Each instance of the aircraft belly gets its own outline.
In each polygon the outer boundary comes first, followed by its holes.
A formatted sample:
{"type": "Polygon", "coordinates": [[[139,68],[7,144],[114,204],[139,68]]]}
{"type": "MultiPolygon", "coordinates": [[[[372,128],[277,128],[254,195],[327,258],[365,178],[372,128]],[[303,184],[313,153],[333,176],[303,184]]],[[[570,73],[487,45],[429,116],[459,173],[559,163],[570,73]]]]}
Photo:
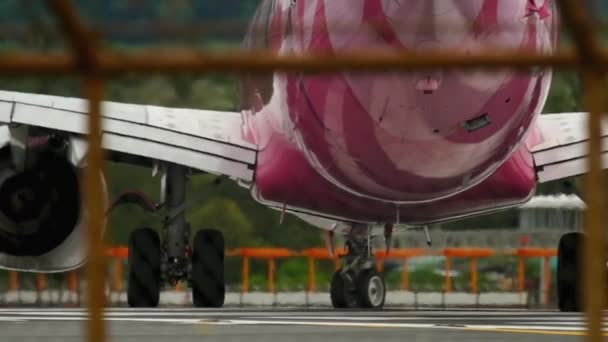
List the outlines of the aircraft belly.
{"type": "Polygon", "coordinates": [[[333,184],[316,171],[301,151],[279,134],[275,134],[265,150],[260,151],[254,190],[254,196],[262,202],[289,210],[310,213],[317,213],[323,216],[339,217],[354,221],[377,222],[396,222],[414,224],[436,222],[493,210],[523,203],[533,194],[536,183],[532,159],[527,149],[523,146],[491,176],[471,189],[449,198],[426,203],[404,204],[398,205],[357,196],[347,192],[333,184]]]}

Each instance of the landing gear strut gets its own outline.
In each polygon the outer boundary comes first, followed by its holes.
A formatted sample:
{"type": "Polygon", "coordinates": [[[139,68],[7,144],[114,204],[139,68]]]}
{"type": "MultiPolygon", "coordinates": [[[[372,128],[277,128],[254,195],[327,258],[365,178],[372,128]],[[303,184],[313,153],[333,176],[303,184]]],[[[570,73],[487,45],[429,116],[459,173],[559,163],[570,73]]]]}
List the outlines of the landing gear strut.
{"type": "Polygon", "coordinates": [[[195,307],[223,307],[225,292],[224,267],[224,242],[223,235],[220,231],[208,229],[198,231],[190,245],[190,227],[185,217],[186,203],[187,169],[177,165],[168,165],[163,181],[162,191],[165,204],[163,226],[161,236],[153,230],[148,228],[135,230],[131,233],[129,247],[129,267],[128,302],[131,307],[154,307],[158,305],[161,286],[167,284],[173,286],[182,281],[188,281],[192,286],[193,303],[195,307]]]}
{"type": "Polygon", "coordinates": [[[386,288],[384,278],[376,269],[371,247],[371,238],[368,227],[364,225],[354,225],[346,240],[347,254],[342,256],[343,262],[343,267],[336,271],[332,277],[330,295],[332,304],[334,308],[358,308],[381,309],[384,305],[386,293],[386,288]]]}

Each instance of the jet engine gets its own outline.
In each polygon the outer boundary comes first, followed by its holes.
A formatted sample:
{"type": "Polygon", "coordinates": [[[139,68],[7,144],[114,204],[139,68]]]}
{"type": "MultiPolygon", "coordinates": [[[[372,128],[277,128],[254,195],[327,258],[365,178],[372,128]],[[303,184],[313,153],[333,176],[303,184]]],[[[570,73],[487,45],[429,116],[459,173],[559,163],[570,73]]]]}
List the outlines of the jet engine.
{"type": "MultiPolygon", "coordinates": [[[[81,266],[87,259],[84,220],[85,213],[82,203],[82,181],[81,172],[67,156],[69,140],[62,140],[60,144],[47,137],[42,143],[36,146],[26,143],[24,148],[15,148],[15,145],[6,145],[0,151],[0,268],[26,271],[45,272],[58,272],[70,270],[81,266]]],[[[103,193],[100,199],[107,202],[107,194],[103,193]]]]}

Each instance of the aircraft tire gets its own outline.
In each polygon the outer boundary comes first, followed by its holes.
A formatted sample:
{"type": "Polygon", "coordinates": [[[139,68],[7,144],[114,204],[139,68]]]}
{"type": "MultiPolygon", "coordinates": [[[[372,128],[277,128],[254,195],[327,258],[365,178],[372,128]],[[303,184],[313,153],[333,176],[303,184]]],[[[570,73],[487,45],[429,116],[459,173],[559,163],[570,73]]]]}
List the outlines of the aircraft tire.
{"type": "Polygon", "coordinates": [[[357,299],[360,307],[368,309],[374,309],[379,310],[383,308],[386,296],[386,286],[384,278],[385,277],[373,268],[362,271],[360,275],[357,278],[357,299]]]}
{"type": "Polygon", "coordinates": [[[347,291],[346,285],[344,280],[341,275],[341,269],[334,272],[331,282],[330,287],[330,298],[333,308],[337,309],[341,309],[348,308],[347,291]]]}
{"type": "Polygon", "coordinates": [[[559,240],[558,250],[557,284],[558,304],[559,310],[563,312],[581,312],[583,307],[581,286],[583,249],[582,246],[585,234],[574,232],[565,234],[559,240]]]}
{"type": "Polygon", "coordinates": [[[161,281],[161,262],[160,241],[158,233],[152,229],[148,228],[142,228],[132,232],[129,239],[128,278],[127,298],[129,306],[138,308],[149,307],[157,307],[159,302],[161,281]]]}
{"type": "Polygon", "coordinates": [[[224,238],[221,231],[209,229],[197,231],[193,243],[191,280],[192,286],[192,297],[194,307],[207,308],[219,308],[223,306],[225,299],[224,252],[224,238]]]}

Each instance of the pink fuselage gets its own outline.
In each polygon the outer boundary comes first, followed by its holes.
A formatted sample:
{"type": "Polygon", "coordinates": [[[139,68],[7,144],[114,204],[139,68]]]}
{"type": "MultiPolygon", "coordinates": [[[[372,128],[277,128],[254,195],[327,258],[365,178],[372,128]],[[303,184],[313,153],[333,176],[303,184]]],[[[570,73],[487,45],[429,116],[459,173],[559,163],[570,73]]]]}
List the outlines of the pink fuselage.
{"type": "MultiPolygon", "coordinates": [[[[348,71],[322,74],[282,73],[244,76],[242,83],[242,94],[245,138],[260,146],[255,176],[254,196],[263,202],[298,211],[355,221],[422,224],[490,211],[522,203],[533,194],[536,183],[534,165],[526,141],[530,127],[542,109],[550,87],[551,71],[538,69],[527,72],[442,70],[414,72],[357,73],[348,71]]],[[[557,14],[551,0],[381,0],[268,0],[261,3],[245,41],[245,48],[271,50],[280,54],[328,53],[403,50],[426,52],[436,50],[463,51],[473,53],[495,49],[551,53],[557,46],[557,14]]]]}

